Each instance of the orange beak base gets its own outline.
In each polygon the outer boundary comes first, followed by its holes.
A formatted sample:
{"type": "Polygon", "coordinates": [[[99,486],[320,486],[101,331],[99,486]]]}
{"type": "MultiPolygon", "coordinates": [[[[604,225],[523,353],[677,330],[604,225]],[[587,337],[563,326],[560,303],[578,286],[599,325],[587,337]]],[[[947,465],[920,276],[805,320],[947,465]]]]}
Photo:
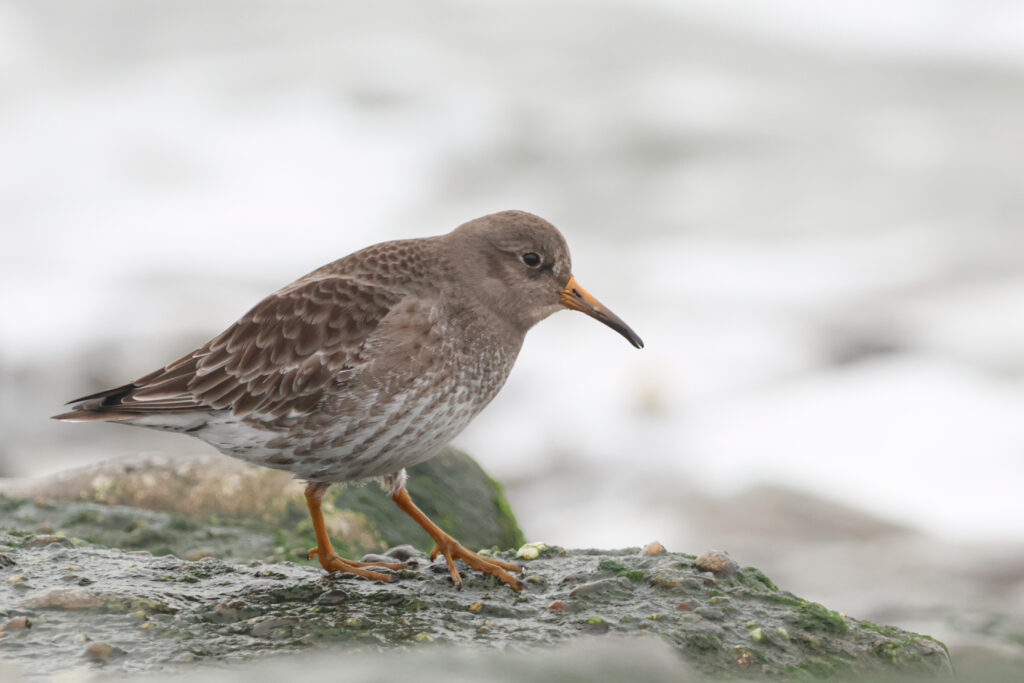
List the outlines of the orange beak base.
{"type": "Polygon", "coordinates": [[[568,283],[560,292],[562,305],[568,308],[582,312],[596,319],[622,335],[635,347],[639,349],[644,347],[643,340],[622,320],[579,285],[573,276],[568,283]]]}

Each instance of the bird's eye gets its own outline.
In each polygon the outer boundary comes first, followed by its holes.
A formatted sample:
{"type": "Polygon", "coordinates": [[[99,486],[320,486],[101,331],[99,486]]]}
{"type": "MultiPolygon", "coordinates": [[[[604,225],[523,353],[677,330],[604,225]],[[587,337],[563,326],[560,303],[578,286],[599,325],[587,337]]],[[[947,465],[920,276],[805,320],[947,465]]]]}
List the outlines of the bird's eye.
{"type": "Polygon", "coordinates": [[[529,252],[522,254],[521,259],[523,263],[532,268],[535,268],[541,265],[542,259],[537,253],[533,252],[529,252]]]}

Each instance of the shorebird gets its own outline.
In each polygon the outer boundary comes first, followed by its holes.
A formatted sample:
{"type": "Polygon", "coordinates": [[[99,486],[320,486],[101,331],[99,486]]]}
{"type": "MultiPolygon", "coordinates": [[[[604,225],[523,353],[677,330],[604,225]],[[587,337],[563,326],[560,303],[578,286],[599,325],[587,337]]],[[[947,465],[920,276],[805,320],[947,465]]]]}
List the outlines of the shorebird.
{"type": "Polygon", "coordinates": [[[636,333],[574,280],[566,240],[552,224],[528,212],[506,211],[474,219],[441,236],[378,243],[321,267],[268,296],[218,336],[175,361],[132,382],[70,401],[73,409],[53,419],[76,422],[108,421],[192,435],[234,458],[289,472],[306,482],[305,495],[318,543],[309,553],[329,572],[344,572],[387,582],[392,576],[367,567],[397,569],[408,566],[402,563],[357,562],[337,555],[325,529],[320,499],[333,483],[378,479],[394,502],[420,525],[435,542],[431,558],[443,553],[454,586],[461,587],[457,559],[521,591],[523,583],[509,572],[523,572],[523,566],[473,553],[438,527],[413,503],[405,487],[406,468],[429,459],[462,430],[492,400],[507,379],[529,328],[563,307],[586,313],[623,335],[637,349],[644,345],[636,333]]]}

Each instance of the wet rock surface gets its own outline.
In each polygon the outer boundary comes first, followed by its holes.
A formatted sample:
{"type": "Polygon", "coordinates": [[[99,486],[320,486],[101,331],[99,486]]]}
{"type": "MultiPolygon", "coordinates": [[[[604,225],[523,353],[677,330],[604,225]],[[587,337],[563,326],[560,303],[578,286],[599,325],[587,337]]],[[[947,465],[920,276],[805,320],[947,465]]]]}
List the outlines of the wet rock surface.
{"type": "MultiPolygon", "coordinates": [[[[3,656],[29,674],[50,674],[75,666],[127,672],[187,669],[198,662],[235,662],[268,655],[340,648],[356,654],[448,644],[486,651],[531,651],[536,647],[611,636],[656,637],[667,643],[683,671],[690,669],[704,675],[743,677],[857,676],[890,672],[933,674],[951,671],[945,647],[931,638],[850,618],[780,590],[758,570],[746,567],[723,579],[696,567],[695,556],[666,552],[646,556],[637,548],[615,551],[545,548],[526,566],[526,590],[516,594],[490,577],[465,570],[463,591],[453,590],[441,559],[418,570],[400,570],[391,584],[338,575],[293,562],[234,562],[207,557],[192,562],[173,556],[105,547],[75,540],[66,544],[36,542],[37,535],[12,528],[0,532],[0,550],[17,564],[3,570],[0,586],[0,621],[28,618],[33,628],[8,629],[2,641],[3,656]]],[[[499,555],[512,560],[514,550],[499,555]]]]}

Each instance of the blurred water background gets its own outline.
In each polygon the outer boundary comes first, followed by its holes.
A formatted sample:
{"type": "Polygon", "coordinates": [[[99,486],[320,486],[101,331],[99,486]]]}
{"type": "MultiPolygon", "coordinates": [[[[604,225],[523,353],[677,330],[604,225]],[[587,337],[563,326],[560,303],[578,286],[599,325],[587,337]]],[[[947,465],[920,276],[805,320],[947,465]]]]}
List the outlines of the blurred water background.
{"type": "MultiPolygon", "coordinates": [[[[953,548],[997,548],[1000,585],[980,583],[977,594],[1024,606],[1024,168],[1024,6],[1011,0],[862,2],[659,0],[608,2],[294,2],[33,0],[0,3],[0,426],[0,476],[31,476],[130,452],[192,453],[208,448],[197,440],[116,426],[49,422],[65,400],[130,380],[181,355],[225,327],[264,295],[327,261],[379,240],[437,234],[479,215],[512,207],[539,213],[560,227],[572,246],[577,279],[641,333],[648,347],[638,353],[614,333],[579,314],[561,313],[533,330],[505,391],[457,442],[504,482],[528,538],[571,546],[633,546],[654,539],[689,553],[723,545],[799,592],[863,612],[893,604],[850,594],[857,576],[820,576],[827,549],[900,575],[953,548]]],[[[898,587],[931,585],[923,605],[948,587],[915,574],[898,587]]]]}

